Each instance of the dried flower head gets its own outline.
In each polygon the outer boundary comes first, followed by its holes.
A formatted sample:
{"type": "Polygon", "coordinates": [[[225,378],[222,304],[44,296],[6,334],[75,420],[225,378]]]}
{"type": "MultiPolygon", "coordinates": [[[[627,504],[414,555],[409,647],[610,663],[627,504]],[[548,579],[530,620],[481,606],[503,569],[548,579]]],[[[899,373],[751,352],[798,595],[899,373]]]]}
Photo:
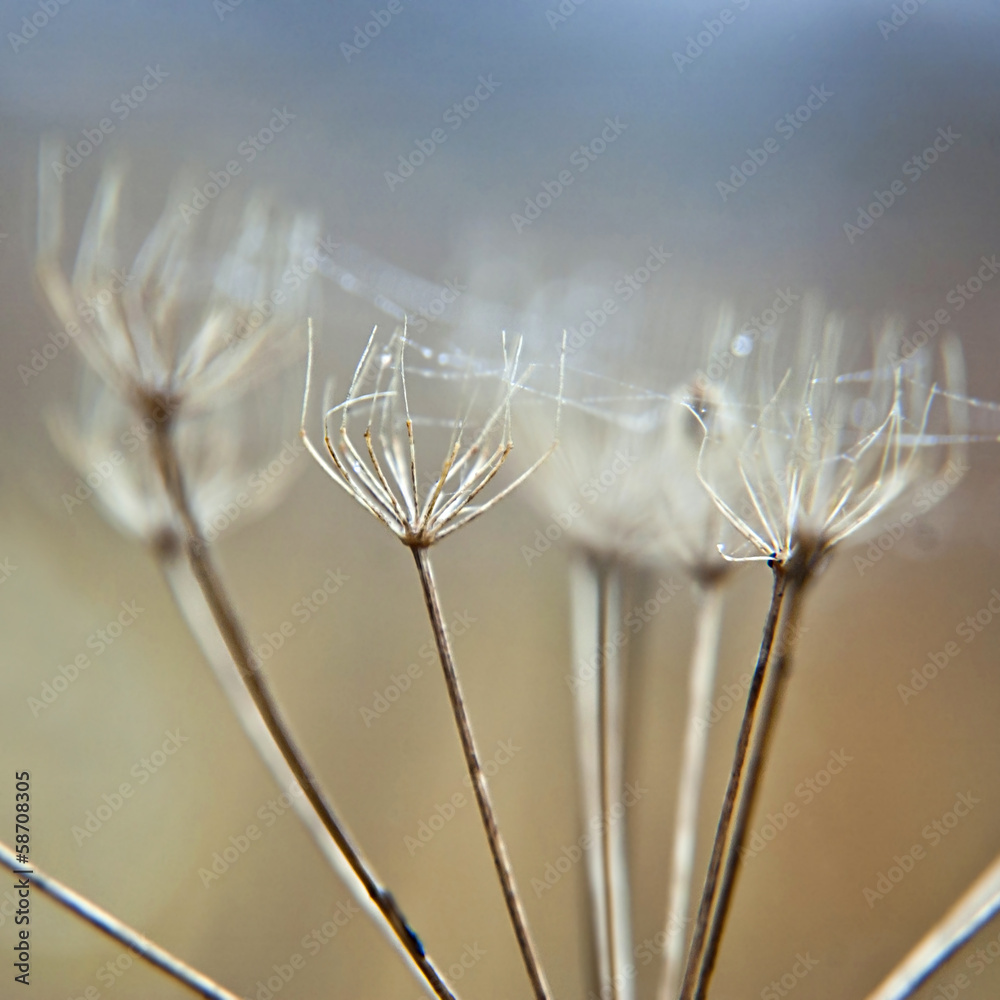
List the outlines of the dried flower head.
{"type": "MultiPolygon", "coordinates": [[[[476,363],[471,359],[439,354],[413,343],[401,329],[384,346],[376,343],[377,327],[372,333],[354,373],[346,399],[335,407],[324,401],[323,426],[324,452],[311,442],[306,430],[313,357],[311,334],[300,432],[311,454],[331,478],[412,549],[428,547],[486,512],[528,478],[550,455],[556,443],[507,486],[483,501],[482,496],[504,465],[512,449],[512,402],[531,370],[520,373],[521,341],[509,348],[505,334],[502,339],[503,364],[500,369],[476,363]],[[446,389],[458,389],[455,416],[440,418],[413,415],[410,409],[414,375],[431,387],[438,408],[446,389]],[[428,437],[437,436],[442,455],[440,467],[425,483],[418,468],[415,428],[428,437]],[[483,389],[492,398],[481,410],[479,396],[483,389]],[[417,367],[407,364],[407,352],[417,354],[417,367]],[[360,443],[353,440],[361,424],[360,443]],[[332,425],[339,414],[339,426],[332,425]]],[[[421,440],[421,450],[430,442],[421,440]]]]}
{"type": "MultiPolygon", "coordinates": [[[[699,461],[699,476],[722,513],[749,545],[723,554],[730,559],[765,559],[784,564],[797,554],[813,562],[838,543],[864,529],[938,467],[937,436],[928,432],[933,403],[944,398],[931,380],[931,357],[925,351],[906,361],[898,361],[899,330],[891,325],[882,331],[871,371],[844,374],[839,367],[844,324],[833,315],[820,324],[806,315],[795,361],[783,370],[775,367],[775,340],[764,341],[744,365],[734,365],[727,381],[728,403],[704,420],[706,433],[699,461]],[[721,420],[743,425],[743,434],[720,433],[721,420]],[[739,489],[723,481],[725,471],[738,469],[739,489]]],[[[957,342],[948,339],[941,345],[948,389],[960,389],[963,363],[957,342]]],[[[962,446],[963,409],[955,397],[947,408],[949,458],[962,446]]]]}
{"type": "MultiPolygon", "coordinates": [[[[70,513],[92,497],[113,526],[146,542],[170,546],[180,535],[176,512],[164,491],[162,479],[150,448],[144,445],[156,431],[156,423],[171,420],[177,456],[184,469],[187,500],[202,537],[210,541],[225,531],[246,526],[272,509],[286,494],[299,469],[294,460],[302,447],[282,438],[290,428],[273,419],[273,409],[261,404],[260,397],[239,399],[212,413],[176,419],[165,409],[140,416],[113,390],[91,376],[84,383],[73,411],[63,406],[50,413],[49,428],[57,447],[87,485],[88,492],[63,494],[63,502],[70,513]]],[[[278,390],[287,402],[287,378],[266,386],[269,396],[278,390]]]]}
{"type": "Polygon", "coordinates": [[[124,173],[114,166],[105,169],[84,227],[72,276],[66,277],[60,262],[63,222],[61,185],[44,166],[40,170],[37,276],[49,301],[91,368],[123,397],[143,411],[154,405],[191,413],[205,411],[259,383],[280,360],[289,361],[294,354],[291,338],[302,315],[302,294],[282,285],[281,277],[290,262],[314,248],[318,232],[315,222],[305,216],[284,220],[261,198],[252,199],[220,254],[217,266],[206,267],[199,243],[199,228],[184,220],[170,200],[130,266],[122,263],[115,246],[124,173]]]}

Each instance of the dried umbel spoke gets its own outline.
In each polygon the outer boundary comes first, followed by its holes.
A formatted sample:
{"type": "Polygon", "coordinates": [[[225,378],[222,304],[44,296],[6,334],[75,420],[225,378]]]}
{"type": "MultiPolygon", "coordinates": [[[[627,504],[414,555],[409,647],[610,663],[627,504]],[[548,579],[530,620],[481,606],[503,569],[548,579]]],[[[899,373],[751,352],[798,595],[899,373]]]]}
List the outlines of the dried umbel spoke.
{"type": "MultiPolygon", "coordinates": [[[[410,342],[404,329],[395,333],[386,346],[376,345],[374,329],[351,381],[346,401],[336,406],[323,405],[323,451],[313,444],[306,431],[313,361],[312,329],[300,432],[310,452],[329,476],[412,550],[466,764],[509,917],[536,1000],[547,1000],[551,995],[531,935],[476,743],[454,660],[428,547],[485,513],[529,477],[555,449],[555,442],[510,484],[485,499],[481,499],[512,451],[512,402],[529,372],[519,376],[521,342],[510,348],[502,337],[502,366],[497,372],[468,360],[457,368],[453,356],[441,356],[410,342]],[[451,416],[437,418],[415,417],[411,408],[413,374],[431,385],[434,404],[440,407],[443,390],[450,384],[459,387],[451,416]],[[435,436],[442,462],[425,485],[418,463],[417,428],[420,432],[420,454],[435,436]],[[484,390],[491,397],[479,419],[473,418],[479,396],[484,390]],[[407,365],[407,350],[431,366],[407,365]]],[[[561,364],[555,423],[557,428],[562,394],[561,364]]]]}

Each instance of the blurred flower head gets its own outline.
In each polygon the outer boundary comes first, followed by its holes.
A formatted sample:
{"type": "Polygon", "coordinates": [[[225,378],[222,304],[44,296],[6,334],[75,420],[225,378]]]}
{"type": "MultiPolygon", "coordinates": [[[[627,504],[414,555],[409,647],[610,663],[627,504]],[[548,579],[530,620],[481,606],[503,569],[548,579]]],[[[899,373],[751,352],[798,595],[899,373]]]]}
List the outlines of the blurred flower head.
{"type": "MultiPolygon", "coordinates": [[[[642,566],[678,565],[693,578],[707,583],[725,571],[728,565],[718,548],[731,529],[699,480],[698,467],[705,422],[711,421],[718,434],[728,439],[742,428],[731,419],[731,409],[724,404],[722,387],[693,380],[664,393],[589,371],[570,369],[566,374],[560,451],[534,481],[537,502],[571,543],[602,560],[616,560],[642,566]]],[[[725,312],[713,326],[714,339],[731,337],[732,318],[725,312]]],[[[613,367],[617,362],[605,361],[600,368],[613,367]]]]}
{"type": "MultiPolygon", "coordinates": [[[[286,377],[263,388],[268,400],[246,397],[231,402],[219,411],[171,420],[177,456],[184,469],[187,501],[202,539],[211,543],[223,534],[242,528],[269,512],[286,494],[304,465],[298,460],[305,450],[288,423],[273,419],[274,408],[289,408],[291,383],[286,377]]],[[[80,477],[77,489],[63,495],[63,503],[69,513],[90,500],[118,530],[169,551],[184,534],[175,509],[164,491],[162,476],[148,443],[160,422],[173,419],[169,411],[156,409],[140,414],[91,374],[84,379],[75,408],[60,406],[49,415],[49,429],[58,448],[80,477]]]]}
{"type": "Polygon", "coordinates": [[[314,220],[303,215],[285,219],[260,196],[251,200],[235,226],[217,208],[210,233],[182,217],[172,197],[130,264],[116,250],[124,172],[115,164],[105,169],[84,226],[71,275],[65,274],[60,258],[63,235],[62,182],[53,178],[43,151],[40,168],[37,275],[48,300],[91,368],[131,404],[145,410],[155,406],[192,413],[204,412],[254,386],[296,355],[295,338],[304,314],[304,290],[281,280],[290,264],[315,248],[319,230],[314,220]]]}

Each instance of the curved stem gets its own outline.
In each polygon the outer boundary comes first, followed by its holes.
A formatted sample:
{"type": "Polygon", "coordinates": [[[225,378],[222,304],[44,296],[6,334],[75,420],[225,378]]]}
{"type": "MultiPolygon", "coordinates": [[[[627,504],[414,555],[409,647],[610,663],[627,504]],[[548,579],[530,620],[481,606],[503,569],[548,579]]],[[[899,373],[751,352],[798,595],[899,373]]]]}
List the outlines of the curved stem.
{"type": "Polygon", "coordinates": [[[201,996],[213,1000],[241,1000],[238,995],[230,991],[176,957],[109,913],[63,884],[34,865],[28,869],[18,863],[16,853],[5,844],[0,843],[0,863],[91,925],[100,932],[124,945],[142,959],[201,996]]]}
{"type": "MultiPolygon", "coordinates": [[[[222,683],[249,738],[280,783],[289,772],[302,790],[322,828],[322,834],[313,821],[306,824],[336,871],[408,964],[426,990],[441,1000],[456,1000],[453,993],[428,955],[392,896],[378,881],[370,866],[337,817],[294,740],[259,666],[245,631],[230,600],[190,504],[173,441],[171,421],[159,421],[153,436],[153,454],[168,496],[184,532],[183,543],[189,566],[242,683],[239,687],[230,675],[222,683]],[[255,709],[263,726],[251,720],[255,709]],[[245,702],[249,695],[253,709],[245,702]]],[[[217,663],[218,657],[210,657],[210,662],[217,663]]]]}
{"type": "Polygon", "coordinates": [[[486,778],[481,766],[457,673],[427,549],[413,545],[412,550],[419,577],[467,767],[514,932],[537,1000],[549,1000],[551,994],[531,938],[526,916],[515,882],[509,855],[498,825],[486,778]]]}
{"type": "Polygon", "coordinates": [[[672,861],[666,923],[665,966],[659,992],[659,1000],[675,1000],[680,986],[687,912],[689,904],[697,838],[698,810],[708,738],[708,722],[717,664],[723,605],[723,586],[719,581],[697,587],[698,612],[696,635],[689,672],[689,695],[684,748],[676,803],[672,861]]]}
{"type": "Polygon", "coordinates": [[[786,575],[782,566],[778,563],[773,567],[774,583],[756,666],[749,688],[747,702],[740,728],[734,759],[721,810],[714,841],[707,875],[700,902],[687,962],[680,1000],[692,1000],[698,987],[705,958],[706,937],[708,933],[710,915],[714,902],[739,786],[743,773],[759,701],[774,640],[776,627],[784,600],[786,587],[786,575]]]}

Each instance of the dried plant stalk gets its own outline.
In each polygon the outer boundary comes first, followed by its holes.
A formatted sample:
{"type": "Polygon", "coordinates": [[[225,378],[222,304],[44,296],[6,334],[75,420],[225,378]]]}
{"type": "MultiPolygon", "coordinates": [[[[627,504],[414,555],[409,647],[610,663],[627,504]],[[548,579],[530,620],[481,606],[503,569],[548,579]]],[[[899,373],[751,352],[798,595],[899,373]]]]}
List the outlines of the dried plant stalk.
{"type": "Polygon", "coordinates": [[[415,545],[412,549],[420,581],[466,763],[496,871],[501,884],[505,903],[534,993],[538,1000],[547,1000],[551,995],[528,927],[526,914],[518,892],[508,851],[497,821],[485,774],[482,769],[463,695],[457,673],[427,549],[415,545]]]}
{"type": "Polygon", "coordinates": [[[17,860],[17,853],[5,844],[0,842],[0,862],[13,873],[27,879],[32,887],[37,888],[62,906],[88,923],[100,932],[124,945],[149,964],[159,969],[192,991],[209,1000],[242,1000],[238,996],[151,941],[140,933],[40,869],[33,863],[29,873],[17,860]]]}
{"type": "MultiPolygon", "coordinates": [[[[427,953],[391,894],[380,883],[366,860],[337,817],[295,742],[255,658],[247,636],[223,584],[189,501],[174,445],[169,421],[160,421],[153,437],[154,456],[168,495],[184,531],[183,545],[189,566],[242,683],[239,688],[227,670],[221,684],[230,697],[245,731],[274,775],[281,783],[289,773],[299,786],[322,827],[321,850],[430,994],[444,1000],[455,1000],[453,992],[427,953]],[[263,728],[252,717],[258,712],[263,728]]],[[[312,818],[305,823],[315,838],[321,834],[312,818]]],[[[174,572],[167,568],[168,579],[174,572]]]]}
{"type": "Polygon", "coordinates": [[[632,949],[625,813],[615,816],[611,806],[621,799],[624,783],[624,740],[625,684],[619,647],[609,639],[622,620],[622,569],[614,563],[588,554],[579,554],[571,565],[571,589],[575,654],[578,675],[574,681],[577,715],[576,736],[581,775],[584,824],[589,828],[594,819],[599,823],[596,850],[588,852],[587,866],[597,978],[601,998],[629,1000],[634,996],[634,977],[625,975],[632,949]],[[581,669],[579,664],[593,665],[594,669],[581,669]]]}
{"type": "Polygon", "coordinates": [[[710,862],[696,920],[681,992],[681,1000],[703,1000],[713,969],[730,900],[738,856],[764,759],[761,742],[772,725],[778,687],[786,676],[788,639],[803,581],[800,573],[790,574],[787,566],[777,563],[773,566],[774,584],[755,670],[751,682],[728,783],[713,844],[710,862]],[[751,742],[755,732],[754,750],[751,754],[751,742]]]}
{"type": "Polygon", "coordinates": [[[675,1000],[680,989],[686,921],[690,897],[696,848],[699,802],[707,745],[707,724],[717,664],[723,605],[723,584],[718,578],[698,587],[696,591],[699,607],[695,641],[689,673],[689,695],[684,748],[676,802],[672,860],[667,912],[664,973],[659,992],[659,1000],[675,1000]]]}
{"type": "Polygon", "coordinates": [[[1000,857],[998,857],[912,950],[894,971],[868,996],[866,1000],[906,1000],[965,943],[1000,911],[1000,857]]]}

